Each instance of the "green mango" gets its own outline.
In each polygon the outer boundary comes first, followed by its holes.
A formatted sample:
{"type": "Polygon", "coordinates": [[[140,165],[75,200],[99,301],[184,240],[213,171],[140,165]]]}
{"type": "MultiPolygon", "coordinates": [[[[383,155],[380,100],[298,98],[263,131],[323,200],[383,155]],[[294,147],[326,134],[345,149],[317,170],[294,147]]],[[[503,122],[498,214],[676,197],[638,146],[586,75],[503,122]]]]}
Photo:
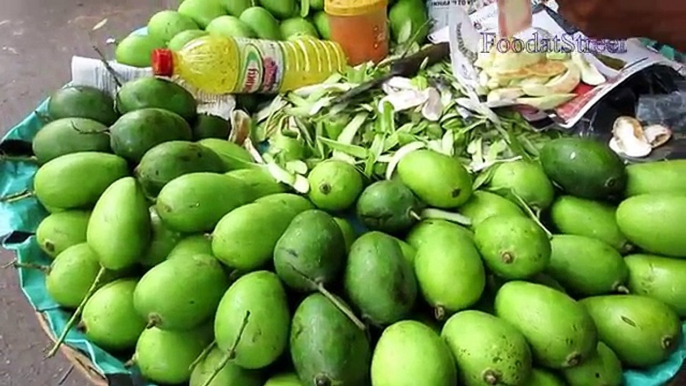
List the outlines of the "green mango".
{"type": "MultiPolygon", "coordinates": [[[[271,40],[283,40],[279,26],[278,20],[265,8],[255,6],[247,9],[240,15],[239,20],[241,21],[251,28],[256,34],[258,39],[271,40]]],[[[279,3],[291,0],[277,0],[279,3]]]]}
{"type": "Polygon", "coordinates": [[[563,380],[555,374],[547,370],[535,368],[532,370],[531,377],[527,381],[522,384],[522,386],[567,386],[563,380]]]}
{"type": "Polygon", "coordinates": [[[141,257],[149,247],[151,230],[151,222],[148,203],[141,188],[133,177],[124,177],[111,185],[102,195],[96,204],[89,220],[87,231],[87,243],[97,254],[102,267],[112,270],[119,270],[127,268],[139,263],[141,257]]]}
{"type": "Polygon", "coordinates": [[[433,238],[445,238],[465,236],[473,240],[473,233],[469,230],[459,225],[445,220],[433,219],[427,219],[421,221],[410,230],[405,240],[415,251],[423,245],[431,243],[433,238]]]}
{"type": "Polygon", "coordinates": [[[49,161],[64,155],[81,152],[94,152],[111,153],[110,142],[106,126],[99,122],[88,118],[62,118],[50,122],[41,128],[32,141],[32,149],[38,163],[42,165],[49,161]]]}
{"type": "Polygon", "coordinates": [[[151,227],[151,240],[148,249],[141,258],[140,264],[145,267],[153,267],[164,261],[179,241],[183,238],[183,234],[174,230],[168,228],[165,223],[161,220],[154,205],[150,207],[151,227]]]}
{"type": "Polygon", "coordinates": [[[631,294],[648,296],[661,301],[673,307],[681,318],[686,318],[686,281],[682,279],[686,277],[686,260],[668,258],[654,255],[638,254],[625,256],[624,260],[628,267],[629,271],[629,276],[627,286],[631,294]]]}
{"type": "Polygon", "coordinates": [[[633,247],[619,229],[616,220],[616,207],[606,203],[579,198],[567,195],[558,197],[550,209],[550,217],[553,223],[560,233],[590,237],[606,242],[615,248],[621,253],[626,253],[631,251],[633,247]]]}
{"type": "Polygon", "coordinates": [[[46,253],[49,257],[54,258],[70,247],[82,243],[86,241],[86,233],[91,212],[83,210],[69,210],[51,214],[42,220],[39,224],[36,230],[36,240],[41,250],[46,253]]]}
{"type": "Polygon", "coordinates": [[[451,317],[444,326],[441,335],[450,348],[457,365],[460,383],[467,386],[510,385],[519,385],[529,378],[532,370],[532,355],[526,339],[519,331],[508,323],[496,317],[480,311],[469,310],[460,312],[451,317]]]}
{"type": "Polygon", "coordinates": [[[608,295],[586,298],[580,302],[592,317],[598,329],[599,339],[615,352],[624,365],[637,368],[647,368],[662,363],[677,349],[682,336],[681,323],[675,311],[667,305],[656,299],[638,295],[608,295]]]}
{"type": "Polygon", "coordinates": [[[225,354],[237,343],[235,351],[236,355],[233,363],[245,369],[261,369],[275,362],[287,348],[290,323],[290,314],[285,290],[279,279],[274,273],[266,271],[256,271],[241,277],[230,287],[223,297],[217,309],[214,328],[216,343],[225,354]]]}
{"type": "MultiPolygon", "coordinates": [[[[193,140],[200,142],[205,139],[219,139],[223,143],[227,142],[232,145],[237,145],[235,146],[247,153],[248,161],[252,163],[252,158],[247,151],[234,143],[227,140],[231,131],[231,122],[219,116],[206,113],[202,113],[197,115],[192,128],[193,136],[193,140]]],[[[219,153],[218,149],[212,149],[214,150],[219,153]]]]}
{"type": "Polygon", "coordinates": [[[490,271],[501,277],[508,279],[525,279],[542,272],[550,264],[551,254],[551,243],[546,233],[534,220],[518,215],[495,215],[488,218],[476,226],[474,240],[485,263],[490,271]]]}
{"type": "Polygon", "coordinates": [[[564,293],[567,293],[566,289],[555,279],[548,275],[544,273],[540,273],[530,278],[529,277],[529,281],[547,286],[548,287],[552,288],[564,293]]]}
{"type": "Polygon", "coordinates": [[[220,0],[185,0],[179,5],[178,12],[191,18],[203,29],[207,28],[211,21],[221,16],[225,15],[227,11],[220,0]]]}
{"type": "Polygon", "coordinates": [[[686,191],[686,160],[667,160],[663,161],[630,164],[626,167],[627,181],[624,196],[629,197],[651,193],[674,193],[681,194],[686,191]]]}
{"type": "Polygon", "coordinates": [[[112,183],[129,174],[128,163],[122,158],[112,154],[93,152],[82,152],[69,154],[56,158],[42,165],[36,172],[34,179],[34,194],[43,206],[64,209],[72,209],[83,208],[92,206],[112,183]]]}
{"type": "Polygon", "coordinates": [[[192,136],[190,126],[180,115],[158,108],[145,108],[126,113],[115,122],[110,129],[110,144],[114,153],[134,163],[138,163],[146,152],[160,143],[171,141],[190,141],[192,136]]]}
{"type": "Polygon", "coordinates": [[[623,160],[605,144],[594,139],[574,136],[575,137],[562,137],[547,142],[539,152],[539,159],[547,176],[566,193],[581,198],[602,200],[621,194],[625,189],[627,177],[623,160]]]}
{"type": "Polygon", "coordinates": [[[228,276],[221,265],[214,257],[207,255],[193,255],[185,258],[169,259],[157,265],[151,269],[141,278],[134,294],[134,305],[140,316],[146,320],[149,326],[154,326],[164,330],[189,330],[205,322],[212,317],[220,301],[230,284],[228,276]]]}
{"type": "Polygon", "coordinates": [[[303,384],[295,373],[283,373],[272,376],[263,386],[305,386],[303,384]]]}
{"type": "Polygon", "coordinates": [[[250,8],[253,4],[253,0],[222,0],[223,5],[230,15],[237,17],[239,17],[246,9],[250,8]]]}
{"type": "Polygon", "coordinates": [[[344,386],[356,386],[368,384],[371,359],[371,347],[364,331],[360,329],[328,299],[319,293],[315,293],[303,300],[294,313],[290,337],[290,353],[296,371],[304,385],[322,384],[344,386]]]}
{"type": "Polygon", "coordinates": [[[113,124],[119,116],[114,107],[114,100],[107,92],[93,87],[85,86],[68,86],[59,89],[52,94],[48,101],[47,111],[50,119],[54,121],[64,118],[85,118],[94,120],[106,126],[113,124]]]}
{"type": "Polygon", "coordinates": [[[134,357],[134,361],[141,373],[148,381],[160,384],[183,384],[189,381],[191,374],[191,365],[202,352],[212,342],[212,330],[210,325],[204,325],[195,329],[184,331],[167,331],[153,327],[144,330],[137,342],[134,357]]]}
{"type": "Polygon", "coordinates": [[[423,201],[433,207],[450,209],[458,207],[465,203],[472,195],[472,179],[468,172],[458,159],[433,151],[424,149],[411,152],[400,160],[397,168],[397,172],[402,182],[406,185],[423,201]]]}
{"type": "Polygon", "coordinates": [[[334,217],[334,221],[338,224],[344,238],[346,254],[350,252],[350,249],[357,237],[357,234],[353,227],[349,221],[343,218],[338,217],[334,217]]]}
{"type": "Polygon", "coordinates": [[[211,246],[212,242],[210,235],[199,234],[197,235],[192,235],[180,240],[167,256],[167,259],[191,257],[195,255],[208,255],[212,256],[212,250],[211,246]]]}
{"type": "Polygon", "coordinates": [[[308,180],[310,187],[309,198],[318,208],[329,211],[342,211],[352,206],[362,191],[363,187],[363,182],[361,174],[356,170],[354,166],[346,162],[338,160],[327,160],[316,165],[310,172],[308,176],[308,180]]]}
{"type": "Polygon", "coordinates": [[[598,342],[598,334],[592,318],[582,305],[563,293],[543,285],[519,281],[511,281],[502,285],[495,296],[495,308],[496,316],[510,323],[524,335],[531,348],[535,363],[554,369],[561,369],[576,366],[592,355],[598,342]]]}
{"type": "Polygon", "coordinates": [[[129,112],[146,108],[157,108],[169,111],[177,114],[188,121],[192,121],[197,116],[197,102],[193,95],[182,86],[170,80],[156,77],[141,77],[127,82],[121,87],[117,95],[117,109],[121,114],[125,114],[129,112]]]}
{"type": "Polygon", "coordinates": [[[398,243],[393,237],[379,232],[374,231],[363,234],[353,244],[349,253],[344,278],[344,286],[348,297],[355,306],[360,309],[364,317],[377,325],[386,325],[394,323],[407,317],[414,307],[417,297],[417,284],[414,272],[414,267],[406,260],[398,243]]]}
{"type": "Polygon", "coordinates": [[[421,379],[424,386],[452,386],[457,384],[457,372],[448,345],[429,327],[417,321],[404,320],[394,324],[385,329],[380,338],[374,351],[371,366],[372,385],[379,386],[408,385],[421,379]]]}
{"type": "Polygon", "coordinates": [[[246,204],[250,201],[250,193],[248,187],[240,180],[221,174],[202,172],[183,175],[171,181],[163,187],[158,196],[156,202],[157,211],[166,225],[172,229],[186,233],[197,233],[213,230],[221,218],[234,209],[246,204]]]}
{"type": "Polygon", "coordinates": [[[282,37],[287,40],[291,38],[298,37],[307,36],[315,38],[319,38],[319,35],[317,31],[316,27],[307,20],[301,17],[294,17],[282,21],[280,25],[280,29],[282,37]]]}
{"type": "Polygon", "coordinates": [[[505,215],[520,216],[524,217],[525,215],[521,208],[511,201],[496,194],[483,191],[475,191],[467,202],[458,209],[460,213],[470,218],[472,222],[472,228],[474,228],[482,222],[492,216],[497,215],[505,215]]]}
{"type": "Polygon", "coordinates": [[[283,193],[286,191],[284,186],[279,183],[266,169],[242,169],[230,171],[226,175],[239,179],[248,185],[249,189],[253,192],[251,201],[257,200],[259,198],[278,193],[283,193]]]}
{"type": "Polygon", "coordinates": [[[186,174],[203,172],[216,173],[224,173],[224,164],[220,157],[213,151],[201,145],[186,141],[169,141],[157,145],[144,154],[140,162],[133,172],[142,186],[147,196],[152,198],[157,197],[164,186],[171,181],[186,174]]]}
{"type": "Polygon", "coordinates": [[[329,18],[327,14],[322,11],[314,13],[313,20],[319,34],[323,39],[327,40],[331,40],[331,34],[329,18]]]}
{"type": "Polygon", "coordinates": [[[599,342],[595,353],[578,366],[563,370],[563,374],[566,381],[570,386],[621,386],[623,382],[622,366],[616,354],[603,342],[599,342]]]}
{"type": "Polygon", "coordinates": [[[508,162],[502,163],[496,166],[491,177],[488,185],[490,189],[494,190],[517,204],[520,197],[533,211],[541,211],[547,209],[553,201],[554,197],[554,190],[553,186],[540,165],[541,164],[523,160],[508,162]]]}
{"type": "Polygon", "coordinates": [[[167,45],[167,48],[175,52],[177,52],[184,48],[185,45],[194,40],[203,36],[207,36],[209,33],[205,31],[201,30],[188,30],[179,33],[171,39],[167,45]]]}
{"type": "Polygon", "coordinates": [[[207,380],[211,377],[217,367],[220,365],[225,353],[215,346],[193,369],[190,378],[189,386],[263,386],[264,381],[262,376],[259,372],[252,370],[245,370],[233,363],[227,362],[224,366],[210,383],[206,384],[207,380]]]}
{"type": "Polygon", "coordinates": [[[417,248],[415,259],[415,272],[423,298],[434,308],[436,318],[442,320],[454,313],[474,305],[480,299],[485,287],[485,271],[478,251],[471,238],[457,232],[436,232],[417,248]],[[456,280],[459,276],[460,280],[456,280]]]}
{"type": "Polygon", "coordinates": [[[197,143],[213,150],[223,161],[227,172],[233,170],[242,169],[246,168],[245,164],[255,163],[249,152],[238,144],[223,139],[211,138],[207,138],[198,141],[197,143]]]}
{"type": "Polygon", "coordinates": [[[404,233],[416,223],[422,206],[411,190],[401,182],[397,180],[384,180],[373,183],[363,190],[357,201],[356,208],[357,217],[367,229],[380,231],[391,234],[404,233]]]}
{"type": "Polygon", "coordinates": [[[629,274],[627,265],[621,255],[608,244],[594,238],[572,235],[554,235],[551,241],[552,251],[549,265],[546,272],[572,293],[584,296],[589,296],[605,294],[613,292],[627,292],[625,285],[629,274]]]}
{"type": "Polygon", "coordinates": [[[678,193],[656,193],[631,197],[623,201],[617,209],[616,218],[620,231],[628,238],[630,242],[639,247],[646,252],[661,255],[672,257],[686,258],[686,240],[681,229],[681,223],[686,214],[686,194],[678,193]]]}
{"type": "Polygon", "coordinates": [[[216,226],[212,234],[212,247],[213,255],[226,265],[232,268],[244,271],[256,270],[266,265],[272,258],[276,244],[291,222],[296,214],[292,209],[277,203],[252,203],[233,210],[223,217],[216,226]]]}
{"type": "MultiPolygon", "coordinates": [[[[76,309],[83,301],[97,277],[101,268],[97,256],[84,240],[85,242],[71,246],[58,255],[47,270],[47,274],[45,283],[47,292],[53,300],[61,306],[70,309],[76,309]]],[[[120,274],[108,271],[101,279],[98,286],[100,287],[115,278],[120,274]]]]}
{"type": "Polygon", "coordinates": [[[414,262],[416,254],[416,249],[411,245],[405,241],[396,238],[395,240],[396,240],[400,247],[404,258],[413,268],[414,266],[414,262]]]}
{"type": "Polygon", "coordinates": [[[409,33],[406,39],[414,38],[412,41],[422,45],[429,31],[429,19],[426,8],[423,2],[414,0],[398,0],[389,10],[388,18],[392,37],[398,43],[406,43],[402,39],[404,33],[409,33]],[[410,29],[405,32],[407,27],[408,24],[410,29]]]}
{"type": "Polygon", "coordinates": [[[153,51],[157,49],[165,48],[165,41],[150,35],[133,34],[131,33],[116,44],[115,55],[116,62],[123,65],[141,68],[146,68],[151,67],[151,59],[153,51]]]}
{"type": "Polygon", "coordinates": [[[235,16],[225,15],[216,18],[210,22],[206,29],[206,31],[215,36],[221,36],[231,38],[257,38],[256,32],[248,25],[235,16]]]}
{"type": "Polygon", "coordinates": [[[281,19],[285,19],[295,14],[296,4],[296,0],[259,0],[259,4],[276,17],[281,19]]]}
{"type": "Polygon", "coordinates": [[[316,209],[302,212],[295,216],[281,236],[273,249],[273,257],[275,270],[281,280],[289,287],[295,290],[305,292],[316,290],[318,284],[327,284],[336,279],[345,267],[345,242],[341,229],[332,217],[325,212],[316,209]]]}
{"type": "Polygon", "coordinates": [[[121,279],[110,283],[97,290],[84,306],[81,318],[81,325],[85,334],[89,341],[111,352],[119,352],[134,348],[139,337],[146,328],[146,321],[137,314],[133,305],[133,294],[137,284],[137,279],[121,279]]]}
{"type": "Polygon", "coordinates": [[[268,195],[255,200],[256,203],[274,203],[281,204],[291,209],[297,213],[303,212],[303,211],[315,209],[314,205],[308,200],[305,197],[290,193],[276,193],[274,194],[268,195]]]}
{"type": "Polygon", "coordinates": [[[172,10],[165,10],[158,12],[151,17],[147,25],[147,30],[148,34],[168,44],[173,37],[182,32],[188,30],[196,30],[200,27],[191,17],[184,15],[172,10]]]}

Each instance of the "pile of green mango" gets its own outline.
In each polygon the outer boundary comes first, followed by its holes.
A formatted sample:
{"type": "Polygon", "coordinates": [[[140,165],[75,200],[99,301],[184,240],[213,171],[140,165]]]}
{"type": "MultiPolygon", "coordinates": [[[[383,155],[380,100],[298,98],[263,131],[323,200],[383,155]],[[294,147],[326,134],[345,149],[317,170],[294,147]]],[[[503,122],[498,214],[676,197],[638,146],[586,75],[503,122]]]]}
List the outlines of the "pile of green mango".
{"type": "MultiPolygon", "coordinates": [[[[165,47],[175,51],[179,50],[192,40],[209,34],[234,38],[250,38],[280,41],[309,37],[330,40],[331,36],[328,16],[324,11],[324,0],[183,0],[177,10],[163,10],[152,16],[147,25],[147,34],[131,34],[118,42],[115,52],[117,62],[136,67],[150,67],[152,50],[165,47]]],[[[411,40],[421,44],[425,41],[429,26],[424,0],[397,0],[388,9],[389,30],[393,41],[403,43],[411,40]]]]}
{"type": "Polygon", "coordinates": [[[368,181],[355,165],[334,158],[316,164],[308,174],[309,193],[301,196],[282,184],[241,145],[229,141],[230,123],[219,117],[198,114],[196,101],[184,88],[164,79],[142,78],[124,84],[115,98],[88,87],[65,87],[49,98],[49,121],[33,139],[33,152],[40,166],[35,176],[33,194],[50,213],[37,228],[36,239],[41,249],[54,260],[46,270],[47,292],[58,305],[75,312],[78,327],[91,342],[138,367],[145,378],[156,384],[202,386],[455,386],[621,385],[623,369],[652,367],[666,360],[681,342],[681,322],[686,315],[686,240],[679,224],[686,216],[686,160],[625,165],[607,146],[586,138],[557,138],[543,145],[539,159],[498,163],[477,174],[469,171],[459,159],[425,148],[403,155],[389,180],[368,181]]]}

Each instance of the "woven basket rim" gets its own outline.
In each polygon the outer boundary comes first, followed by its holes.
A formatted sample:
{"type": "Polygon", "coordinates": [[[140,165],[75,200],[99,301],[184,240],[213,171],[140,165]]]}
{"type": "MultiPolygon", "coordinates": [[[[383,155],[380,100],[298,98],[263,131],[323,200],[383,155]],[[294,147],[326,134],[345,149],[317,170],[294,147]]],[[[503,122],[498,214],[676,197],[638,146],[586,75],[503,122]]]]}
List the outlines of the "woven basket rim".
{"type": "MultiPolygon", "coordinates": [[[[105,375],[99,372],[88,357],[79,351],[64,344],[60,346],[60,351],[73,366],[94,386],[108,386],[109,383],[105,375]]],[[[35,312],[40,326],[53,343],[57,341],[49,326],[45,316],[42,312],[35,312]]]]}

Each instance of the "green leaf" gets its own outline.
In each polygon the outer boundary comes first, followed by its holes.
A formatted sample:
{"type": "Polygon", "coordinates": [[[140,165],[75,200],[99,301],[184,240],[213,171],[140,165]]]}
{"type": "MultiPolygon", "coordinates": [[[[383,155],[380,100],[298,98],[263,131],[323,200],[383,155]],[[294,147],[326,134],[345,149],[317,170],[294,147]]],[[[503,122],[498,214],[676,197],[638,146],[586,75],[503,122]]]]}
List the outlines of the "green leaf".
{"type": "Polygon", "coordinates": [[[361,159],[365,159],[368,155],[368,150],[362,147],[325,138],[319,138],[318,140],[333,150],[341,152],[352,156],[361,159]]]}
{"type": "Polygon", "coordinates": [[[362,126],[365,122],[369,114],[367,113],[358,113],[348,124],[337,138],[338,142],[345,144],[351,144],[353,141],[358,131],[362,126]]]}

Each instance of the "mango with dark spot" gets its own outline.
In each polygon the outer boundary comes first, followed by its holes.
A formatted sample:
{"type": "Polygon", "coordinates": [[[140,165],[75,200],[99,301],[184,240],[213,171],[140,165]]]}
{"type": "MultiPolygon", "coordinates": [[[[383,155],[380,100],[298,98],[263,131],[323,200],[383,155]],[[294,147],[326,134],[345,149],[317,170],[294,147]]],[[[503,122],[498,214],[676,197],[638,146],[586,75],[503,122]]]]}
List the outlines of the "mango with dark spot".
{"type": "Polygon", "coordinates": [[[304,385],[331,386],[356,386],[368,384],[371,358],[371,347],[364,331],[360,329],[341,311],[329,300],[317,292],[307,297],[297,308],[293,318],[290,339],[290,353],[296,371],[304,385]]]}
{"type": "Polygon", "coordinates": [[[54,258],[69,247],[82,243],[86,241],[86,232],[91,212],[83,210],[69,210],[51,214],[41,221],[36,230],[36,240],[39,246],[49,257],[54,258]]]}
{"type": "Polygon", "coordinates": [[[207,147],[187,141],[168,141],[155,146],[144,154],[135,170],[136,177],[149,197],[157,197],[161,189],[170,181],[180,176],[191,173],[204,172],[220,173],[224,172],[224,163],[216,153],[207,147]]]}
{"type": "Polygon", "coordinates": [[[623,379],[622,366],[616,354],[603,342],[599,342],[595,353],[579,365],[562,371],[565,379],[570,386],[621,386],[623,379]]]}
{"type": "Polygon", "coordinates": [[[296,216],[278,241],[273,251],[275,269],[280,278],[292,289],[305,292],[315,290],[319,284],[326,284],[336,279],[344,268],[345,262],[345,242],[341,229],[332,216],[320,210],[309,210],[301,213],[296,216]]]}
{"type": "Polygon", "coordinates": [[[615,352],[624,365],[639,368],[654,366],[666,360],[678,347],[682,333],[680,319],[672,308],[658,300],[644,296],[634,295],[607,295],[587,298],[580,302],[592,317],[598,329],[599,338],[615,352]]]}
{"type": "Polygon", "coordinates": [[[364,317],[377,325],[385,325],[394,323],[408,316],[414,307],[417,296],[417,285],[413,267],[405,258],[398,242],[391,236],[378,232],[369,232],[359,237],[352,245],[345,271],[344,285],[350,301],[361,310],[364,317]]]}

